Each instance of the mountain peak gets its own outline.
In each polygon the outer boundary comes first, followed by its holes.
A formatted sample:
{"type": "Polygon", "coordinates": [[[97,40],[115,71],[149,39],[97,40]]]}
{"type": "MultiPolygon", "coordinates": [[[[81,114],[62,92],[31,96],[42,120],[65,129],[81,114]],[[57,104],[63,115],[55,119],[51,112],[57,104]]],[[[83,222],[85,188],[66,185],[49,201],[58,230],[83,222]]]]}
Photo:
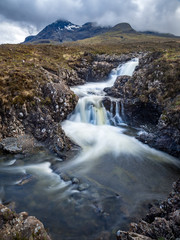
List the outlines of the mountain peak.
{"type": "Polygon", "coordinates": [[[65,29],[71,31],[76,28],[80,28],[80,26],[72,23],[69,21],[62,19],[58,19],[57,21],[47,26],[47,27],[55,29],[53,28],[57,28],[57,30],[63,30],[65,29]]]}
{"type": "Polygon", "coordinates": [[[134,32],[135,33],[136,32],[131,26],[129,23],[123,22],[124,23],[120,23],[114,26],[111,30],[112,31],[119,31],[123,33],[133,33],[134,32]]]}

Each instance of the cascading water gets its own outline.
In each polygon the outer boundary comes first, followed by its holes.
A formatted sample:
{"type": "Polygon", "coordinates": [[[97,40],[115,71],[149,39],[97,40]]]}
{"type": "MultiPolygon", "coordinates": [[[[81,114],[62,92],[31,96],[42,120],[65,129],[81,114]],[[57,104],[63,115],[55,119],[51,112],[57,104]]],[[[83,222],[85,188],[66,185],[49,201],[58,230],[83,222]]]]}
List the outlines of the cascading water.
{"type": "Polygon", "coordinates": [[[122,103],[117,99],[112,99],[111,110],[107,111],[102,103],[105,95],[104,88],[112,86],[119,75],[132,75],[135,68],[138,64],[138,59],[134,59],[111,71],[108,81],[97,83],[88,83],[82,86],[73,87],[72,89],[79,97],[79,101],[75,110],[68,119],[61,124],[67,135],[77,144],[81,147],[81,151],[73,159],[62,162],[61,159],[43,152],[30,156],[13,155],[8,156],[0,155],[0,202],[7,202],[12,201],[16,202],[17,211],[23,211],[25,210],[39,218],[49,230],[53,240],[82,240],[102,239],[99,236],[101,232],[108,232],[108,239],[115,239],[115,234],[118,229],[126,229],[130,221],[135,217],[141,217],[146,210],[146,205],[153,200],[159,200],[165,197],[169,192],[172,182],[178,178],[180,171],[180,165],[178,160],[166,154],[148,147],[136,140],[133,136],[138,130],[128,127],[123,121],[125,118],[122,103]]]}
{"type": "Polygon", "coordinates": [[[132,76],[133,72],[135,68],[138,64],[138,59],[136,58],[131,61],[117,67],[117,69],[114,69],[110,75],[108,80],[104,82],[96,83],[90,83],[72,88],[72,89],[80,98],[74,114],[71,116],[70,120],[72,121],[79,122],[83,122],[90,123],[95,125],[106,124],[110,124],[110,122],[113,122],[116,126],[116,122],[121,123],[122,123],[122,120],[119,114],[119,102],[117,99],[115,102],[116,106],[115,107],[115,114],[113,117],[112,110],[109,114],[104,107],[102,101],[104,97],[105,93],[103,90],[106,87],[111,87],[114,83],[117,77],[118,76],[123,75],[127,75],[132,76]]]}

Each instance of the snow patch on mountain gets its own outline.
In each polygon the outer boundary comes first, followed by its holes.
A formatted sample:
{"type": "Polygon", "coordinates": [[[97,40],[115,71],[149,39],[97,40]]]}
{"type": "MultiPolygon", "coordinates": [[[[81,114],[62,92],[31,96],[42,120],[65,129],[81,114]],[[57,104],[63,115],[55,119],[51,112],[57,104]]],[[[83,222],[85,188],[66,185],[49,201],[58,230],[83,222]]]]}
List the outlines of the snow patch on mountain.
{"type": "Polygon", "coordinates": [[[76,25],[67,25],[69,26],[65,26],[65,30],[66,29],[70,31],[74,31],[72,30],[77,29],[81,27],[82,26],[76,25]]]}

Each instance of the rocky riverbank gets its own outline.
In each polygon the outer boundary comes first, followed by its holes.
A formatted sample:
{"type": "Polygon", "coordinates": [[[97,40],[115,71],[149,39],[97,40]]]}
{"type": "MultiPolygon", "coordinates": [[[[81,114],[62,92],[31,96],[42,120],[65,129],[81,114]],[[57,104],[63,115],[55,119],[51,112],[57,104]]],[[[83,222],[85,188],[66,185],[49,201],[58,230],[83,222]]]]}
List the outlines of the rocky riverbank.
{"type": "Polygon", "coordinates": [[[38,240],[51,240],[51,239],[48,235],[43,225],[39,220],[32,216],[28,216],[28,212],[22,212],[18,214],[14,211],[1,204],[0,205],[0,239],[3,240],[22,240],[20,239],[27,240],[31,240],[29,239],[38,240]]]}
{"type": "Polygon", "coordinates": [[[180,121],[179,123],[180,115],[180,87],[179,83],[180,71],[179,67],[180,61],[179,57],[172,57],[167,54],[169,53],[155,52],[153,53],[149,53],[139,58],[139,65],[132,77],[126,76],[118,77],[113,87],[104,89],[108,96],[111,96],[120,99],[123,105],[124,109],[123,108],[124,113],[123,120],[130,125],[140,127],[145,130],[137,138],[153,147],[169,153],[177,157],[180,157],[180,121]]]}
{"type": "Polygon", "coordinates": [[[145,218],[138,223],[131,223],[129,232],[120,231],[120,229],[117,233],[117,240],[147,240],[156,239],[167,240],[171,239],[174,240],[178,240],[180,236],[180,178],[178,181],[173,183],[173,188],[167,199],[158,206],[152,206],[149,211],[145,218]]]}

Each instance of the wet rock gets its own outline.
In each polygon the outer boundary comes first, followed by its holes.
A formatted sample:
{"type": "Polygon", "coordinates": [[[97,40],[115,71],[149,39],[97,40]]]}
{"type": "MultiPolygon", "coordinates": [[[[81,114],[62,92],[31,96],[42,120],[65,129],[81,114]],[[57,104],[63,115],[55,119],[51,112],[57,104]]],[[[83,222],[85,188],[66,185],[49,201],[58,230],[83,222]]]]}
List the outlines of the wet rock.
{"type": "Polygon", "coordinates": [[[13,154],[24,153],[36,151],[36,149],[38,149],[43,146],[35,140],[32,136],[25,134],[26,135],[15,137],[8,137],[4,139],[0,142],[0,147],[3,151],[8,152],[13,154]]]}
{"type": "Polygon", "coordinates": [[[147,143],[152,147],[156,148],[169,153],[174,156],[180,157],[180,121],[179,100],[180,100],[178,83],[179,79],[179,60],[177,61],[165,60],[160,52],[154,52],[145,54],[139,57],[139,65],[136,69],[132,77],[126,76],[121,76],[116,79],[113,87],[104,89],[108,96],[119,98],[123,105],[125,118],[123,119],[127,124],[138,127],[141,127],[147,130],[148,134],[143,134],[137,138],[145,143],[147,143]]]}
{"type": "Polygon", "coordinates": [[[79,184],[80,182],[78,178],[74,177],[73,177],[71,181],[72,181],[72,184],[79,184]]]}
{"type": "Polygon", "coordinates": [[[117,77],[117,78],[113,86],[114,87],[105,88],[104,90],[107,94],[107,95],[117,98],[122,98],[124,93],[123,90],[123,86],[124,86],[126,82],[127,82],[132,78],[129,76],[121,76],[117,77]]]}
{"type": "Polygon", "coordinates": [[[120,240],[152,240],[152,238],[145,236],[135,233],[131,232],[126,232],[119,230],[117,232],[117,238],[115,239],[120,240]]]}
{"type": "Polygon", "coordinates": [[[168,199],[163,202],[159,206],[154,206],[152,207],[147,215],[144,220],[140,220],[139,223],[131,223],[130,226],[130,230],[127,232],[118,231],[117,235],[117,239],[127,240],[132,239],[161,239],[161,238],[166,240],[173,239],[177,239],[180,235],[180,209],[179,211],[180,205],[180,178],[177,182],[173,183],[173,189],[171,193],[169,195],[168,199]],[[135,235],[138,234],[137,236],[135,235]],[[138,237],[140,238],[135,238],[138,237]]]}
{"type": "Polygon", "coordinates": [[[17,138],[10,137],[8,138],[3,139],[0,143],[0,147],[1,149],[10,153],[18,153],[22,152],[22,145],[18,145],[17,138]]]}
{"type": "Polygon", "coordinates": [[[32,181],[34,178],[32,175],[28,174],[22,178],[18,184],[20,186],[24,185],[32,181]]]}
{"type": "Polygon", "coordinates": [[[6,207],[1,204],[0,205],[0,239],[5,240],[27,239],[42,240],[51,240],[44,228],[43,224],[37,219],[34,217],[30,216],[25,212],[18,214],[6,207]]]}
{"type": "MultiPolygon", "coordinates": [[[[83,58],[81,60],[78,64],[76,64],[74,69],[76,70],[78,77],[78,79],[83,79],[87,82],[94,82],[101,81],[107,79],[108,76],[112,69],[116,67],[121,63],[123,63],[131,59],[132,58],[137,56],[137,54],[126,54],[128,55],[123,54],[119,56],[117,55],[109,55],[105,54],[99,55],[88,54],[84,54],[83,58]]],[[[75,80],[74,83],[76,83],[75,80]]],[[[71,85],[72,87],[72,82],[71,85]]],[[[73,84],[76,85],[78,84],[73,84]]]]}
{"type": "Polygon", "coordinates": [[[90,185],[86,183],[83,183],[79,185],[78,188],[79,191],[83,191],[87,190],[90,186],[90,185]]]}
{"type": "Polygon", "coordinates": [[[71,179],[69,175],[65,173],[61,173],[60,175],[61,179],[65,181],[65,182],[70,181],[71,181],[71,179]]]}

